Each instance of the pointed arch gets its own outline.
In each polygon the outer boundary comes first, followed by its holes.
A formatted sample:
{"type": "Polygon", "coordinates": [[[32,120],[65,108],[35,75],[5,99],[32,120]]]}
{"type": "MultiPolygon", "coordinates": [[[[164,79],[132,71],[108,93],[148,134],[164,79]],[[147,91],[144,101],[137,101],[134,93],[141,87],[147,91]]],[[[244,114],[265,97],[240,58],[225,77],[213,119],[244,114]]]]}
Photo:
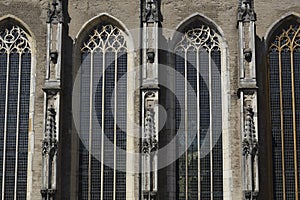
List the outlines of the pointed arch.
{"type": "Polygon", "coordinates": [[[272,159],[273,176],[271,177],[272,181],[274,199],[298,199],[299,195],[299,185],[300,157],[299,153],[300,149],[299,145],[300,131],[299,116],[300,107],[298,106],[300,102],[300,70],[299,66],[300,62],[300,15],[296,13],[287,13],[273,24],[266,34],[266,46],[268,83],[268,99],[269,105],[268,110],[270,128],[268,132],[270,139],[272,159]]]}
{"type": "Polygon", "coordinates": [[[182,33],[186,31],[190,26],[194,24],[201,23],[206,25],[212,29],[217,33],[224,43],[225,46],[223,47],[227,48],[227,43],[225,38],[224,33],[220,26],[219,26],[211,19],[203,14],[196,12],[198,13],[193,13],[193,14],[189,16],[179,23],[175,29],[175,31],[172,35],[171,39],[173,40],[171,41],[178,41],[179,38],[181,34],[179,33],[182,33]]]}
{"type": "MultiPolygon", "coordinates": [[[[229,150],[223,147],[231,143],[229,140],[230,136],[228,122],[229,118],[228,114],[230,95],[229,80],[228,46],[222,29],[212,20],[200,13],[194,13],[180,23],[173,34],[171,47],[175,54],[175,69],[188,80],[184,83],[180,83],[177,77],[175,83],[176,93],[190,103],[184,105],[185,108],[180,108],[176,105],[175,111],[176,121],[180,121],[180,117],[181,113],[185,113],[185,117],[190,118],[186,121],[195,121],[197,124],[197,135],[190,146],[179,145],[183,146],[187,150],[178,161],[178,165],[179,169],[178,174],[177,187],[179,187],[178,198],[186,199],[193,198],[230,198],[232,192],[224,189],[230,188],[230,180],[226,175],[230,162],[227,158],[230,154],[229,150]],[[190,102],[188,92],[183,86],[187,87],[187,82],[192,86],[193,90],[198,99],[193,103],[190,102]],[[189,157],[194,157],[195,161],[191,162],[189,157]],[[196,176],[191,174],[197,174],[196,176]]],[[[176,131],[183,131],[188,139],[189,130],[180,130],[180,127],[176,124],[176,131]]],[[[182,127],[188,127],[187,123],[182,127]]]]}
{"type": "Polygon", "coordinates": [[[73,102],[73,111],[75,118],[75,127],[80,137],[76,148],[78,152],[78,175],[77,186],[79,190],[78,198],[82,199],[89,198],[93,195],[95,198],[102,199],[112,198],[121,199],[125,199],[127,192],[126,184],[131,177],[127,172],[127,162],[126,151],[128,144],[132,144],[127,133],[132,130],[128,122],[130,119],[130,114],[134,109],[134,99],[128,97],[129,91],[134,91],[135,81],[134,73],[127,73],[135,68],[134,62],[133,41],[130,32],[121,21],[107,13],[103,13],[86,22],[82,27],[76,37],[74,47],[74,66],[77,71],[73,90],[80,92],[75,95],[79,98],[73,102]]]}
{"type": "Polygon", "coordinates": [[[19,26],[28,34],[28,38],[32,44],[31,48],[33,48],[34,50],[36,43],[36,38],[34,34],[31,30],[30,28],[24,21],[17,17],[11,14],[8,14],[1,17],[0,18],[0,28],[4,28],[2,27],[8,24],[14,24],[19,26]]]}
{"type": "Polygon", "coordinates": [[[127,44],[129,49],[133,49],[132,37],[130,32],[126,27],[124,23],[115,17],[107,13],[102,13],[94,17],[88,21],[82,26],[75,39],[75,49],[81,44],[86,36],[92,31],[94,27],[100,24],[110,24],[116,27],[117,27],[124,32],[127,37],[127,44]]]}
{"type": "Polygon", "coordinates": [[[1,82],[1,93],[5,98],[1,98],[1,110],[5,111],[3,114],[0,131],[1,137],[8,144],[1,143],[1,164],[1,174],[6,174],[1,177],[1,194],[6,195],[5,199],[13,197],[18,198],[31,198],[32,188],[32,171],[29,163],[32,163],[33,158],[34,138],[34,104],[36,79],[35,75],[36,65],[36,42],[35,37],[29,26],[16,16],[9,14],[0,18],[1,46],[0,58],[1,82]],[[14,178],[14,192],[6,192],[6,180],[14,178]],[[14,155],[15,162],[10,161],[6,162],[5,154],[14,155]],[[6,167],[12,164],[9,168],[13,168],[14,174],[8,171],[6,167]],[[14,147],[10,146],[15,145],[15,153],[11,152],[14,147]],[[13,126],[13,118],[17,122],[13,126]]]}
{"type": "Polygon", "coordinates": [[[279,30],[281,26],[285,25],[286,22],[293,23],[300,23],[300,13],[293,12],[289,12],[285,14],[273,23],[267,31],[265,35],[266,46],[267,45],[268,47],[271,41],[279,30]]]}

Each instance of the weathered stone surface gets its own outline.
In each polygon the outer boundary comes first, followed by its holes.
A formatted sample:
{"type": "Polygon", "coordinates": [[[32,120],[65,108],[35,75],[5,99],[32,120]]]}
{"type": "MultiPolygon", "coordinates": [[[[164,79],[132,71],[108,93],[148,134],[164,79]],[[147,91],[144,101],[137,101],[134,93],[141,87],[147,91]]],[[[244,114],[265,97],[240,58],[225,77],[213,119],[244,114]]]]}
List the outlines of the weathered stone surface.
{"type": "MultiPolygon", "coordinates": [[[[72,146],[75,140],[72,136],[77,133],[73,128],[72,110],[70,105],[72,84],[76,70],[74,67],[73,48],[73,43],[76,43],[75,38],[83,27],[85,23],[102,13],[107,13],[119,20],[124,24],[128,30],[141,28],[140,19],[140,1],[102,0],[65,0],[65,12],[70,18],[66,17],[64,45],[65,45],[64,56],[63,81],[62,104],[61,138],[61,151],[60,155],[61,166],[59,170],[60,175],[58,199],[75,199],[75,195],[77,188],[73,180],[76,180],[76,169],[72,168],[76,160],[76,156],[77,151],[72,146]]],[[[242,199],[241,150],[242,146],[241,142],[240,123],[240,100],[237,95],[239,87],[238,48],[238,36],[236,16],[238,3],[237,0],[179,0],[175,1],[167,0],[162,0],[161,5],[161,11],[163,18],[162,27],[175,30],[178,25],[192,15],[198,13],[212,20],[219,29],[222,30],[228,49],[229,84],[230,88],[229,93],[230,97],[228,115],[229,119],[227,119],[229,136],[230,143],[223,147],[231,153],[225,159],[229,159],[231,164],[223,175],[231,179],[231,184],[230,188],[226,188],[225,195],[228,193],[234,194],[233,199],[242,199]]],[[[33,154],[32,169],[32,186],[28,186],[31,199],[41,199],[40,191],[41,187],[42,142],[42,138],[44,130],[44,94],[42,89],[44,84],[46,53],[46,20],[48,0],[2,0],[0,3],[0,17],[11,15],[15,16],[27,25],[29,33],[32,33],[32,38],[35,42],[34,52],[36,59],[36,80],[34,114],[34,152],[29,152],[33,154]]],[[[265,38],[267,32],[275,22],[288,13],[299,13],[300,9],[299,0],[274,0],[270,1],[256,0],[254,6],[257,15],[256,30],[258,42],[262,42],[265,38]]],[[[139,124],[140,114],[139,102],[140,93],[136,91],[135,106],[134,110],[136,123],[139,124]]],[[[258,79],[262,81],[266,81],[261,77],[266,75],[266,67],[263,63],[258,63],[258,79]]],[[[140,63],[139,52],[135,51],[135,64],[137,68],[140,63]]],[[[170,198],[175,196],[174,188],[170,186],[169,193],[170,198]]],[[[171,36],[171,32],[163,32],[166,42],[171,36]]],[[[163,177],[167,178],[168,173],[167,169],[163,177]]],[[[174,182],[175,178],[169,179],[169,183],[174,182]]],[[[135,43],[138,43],[138,37],[134,37],[135,43]]],[[[262,51],[262,47],[260,46],[258,52],[262,51]]],[[[139,77],[137,77],[135,82],[139,82],[139,77]]],[[[262,98],[261,103],[266,103],[262,98]]],[[[258,123],[264,123],[263,119],[258,123]]],[[[168,167],[172,170],[174,166],[168,167]]],[[[261,86],[261,90],[266,89],[261,86]]],[[[263,105],[259,107],[263,109],[263,105]]],[[[175,175],[171,173],[170,176],[175,175]]]]}

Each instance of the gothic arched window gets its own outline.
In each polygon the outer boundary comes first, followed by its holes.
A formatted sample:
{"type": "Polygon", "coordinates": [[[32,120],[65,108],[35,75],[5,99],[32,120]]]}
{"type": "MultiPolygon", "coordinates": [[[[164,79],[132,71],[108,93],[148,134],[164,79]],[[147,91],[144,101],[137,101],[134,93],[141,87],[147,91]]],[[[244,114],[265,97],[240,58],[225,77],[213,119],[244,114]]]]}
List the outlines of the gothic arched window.
{"type": "Polygon", "coordinates": [[[175,114],[177,134],[183,133],[183,136],[178,143],[178,148],[186,152],[178,159],[177,184],[178,191],[177,194],[179,200],[204,199],[223,199],[223,166],[222,143],[222,112],[221,89],[221,53],[219,37],[217,33],[208,26],[200,23],[195,23],[192,27],[183,32],[181,39],[177,44],[175,48],[175,68],[177,72],[175,85],[177,98],[175,114]]]}
{"type": "Polygon", "coordinates": [[[300,27],[298,22],[286,23],[276,30],[276,31],[270,42],[269,49],[269,55],[268,59],[269,65],[269,83],[270,99],[271,119],[272,141],[273,165],[273,189],[274,199],[297,199],[299,191],[300,142],[300,72],[300,27]]]}
{"type": "Polygon", "coordinates": [[[127,48],[125,34],[122,30],[117,27],[110,24],[100,24],[93,29],[83,43],[81,48],[80,85],[80,134],[81,143],[79,149],[79,199],[83,200],[102,199],[126,199],[126,174],[124,170],[126,167],[126,154],[123,153],[126,148],[126,127],[127,105],[127,80],[126,76],[127,70],[127,48]]]}
{"type": "Polygon", "coordinates": [[[28,35],[20,26],[9,24],[5,24],[0,31],[0,156],[0,185],[1,187],[0,198],[5,199],[26,199],[27,193],[27,173],[28,151],[28,134],[30,95],[31,73],[31,47],[28,39],[28,35]]]}

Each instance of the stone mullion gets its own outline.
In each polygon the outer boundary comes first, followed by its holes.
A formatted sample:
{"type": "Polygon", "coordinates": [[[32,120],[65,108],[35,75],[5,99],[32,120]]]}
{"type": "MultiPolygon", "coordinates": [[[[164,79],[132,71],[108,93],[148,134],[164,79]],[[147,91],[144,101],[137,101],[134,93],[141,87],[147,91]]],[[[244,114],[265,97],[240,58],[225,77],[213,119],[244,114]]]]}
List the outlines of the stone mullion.
{"type": "Polygon", "coordinates": [[[6,150],[7,132],[7,125],[8,107],[8,103],[9,85],[9,75],[10,69],[9,71],[10,56],[10,52],[11,51],[7,50],[7,63],[6,70],[7,68],[6,75],[6,88],[5,109],[5,113],[4,126],[4,130],[3,151],[3,170],[2,175],[3,173],[2,180],[2,200],[4,200],[5,190],[5,175],[6,157],[6,150]]]}
{"type": "Polygon", "coordinates": [[[210,106],[209,110],[210,114],[209,120],[210,118],[210,128],[209,126],[210,132],[209,131],[210,137],[210,142],[209,146],[210,152],[210,177],[211,181],[210,185],[211,195],[211,200],[213,200],[213,183],[214,185],[213,178],[213,118],[212,120],[213,112],[213,97],[212,92],[213,94],[212,87],[212,63],[211,50],[212,49],[208,50],[209,60],[209,77],[208,75],[209,81],[209,97],[210,101],[209,104],[210,106]]]}
{"type": "Polygon", "coordinates": [[[91,200],[91,191],[92,179],[91,175],[92,167],[92,144],[93,126],[93,91],[93,81],[94,75],[93,77],[94,69],[94,51],[91,52],[90,73],[90,88],[89,107],[89,133],[88,152],[88,175],[88,199],[91,200]]]}
{"type": "Polygon", "coordinates": [[[114,72],[114,84],[115,88],[114,93],[114,104],[113,108],[114,118],[114,148],[113,152],[114,156],[113,161],[114,159],[113,180],[113,200],[117,199],[116,198],[116,193],[117,187],[116,189],[117,177],[117,171],[116,173],[117,165],[117,128],[117,96],[118,92],[117,87],[117,82],[118,64],[118,60],[117,49],[115,53],[114,72]]]}
{"type": "Polygon", "coordinates": [[[295,39],[296,40],[298,34],[299,34],[300,29],[299,27],[295,33],[290,45],[291,59],[290,57],[291,63],[291,72],[292,90],[292,100],[293,118],[293,130],[294,148],[294,165],[295,173],[294,171],[295,177],[295,194],[296,200],[300,199],[299,198],[299,194],[298,193],[299,189],[298,182],[298,175],[297,156],[297,129],[296,112],[296,108],[295,89],[295,75],[294,70],[295,72],[294,59],[294,45],[296,45],[295,39]]]}
{"type": "Polygon", "coordinates": [[[282,77],[282,63],[281,50],[278,51],[279,58],[278,56],[279,70],[279,76],[280,94],[280,117],[281,135],[281,140],[282,146],[281,144],[282,150],[282,175],[283,183],[282,181],[283,193],[283,200],[286,200],[286,194],[285,189],[286,191],[285,180],[286,180],[285,175],[285,164],[284,159],[285,161],[284,148],[285,144],[284,143],[284,123],[283,118],[284,120],[283,105],[283,97],[282,90],[283,86],[282,77]]]}
{"type": "Polygon", "coordinates": [[[18,163],[18,155],[19,137],[19,128],[20,106],[20,102],[21,84],[21,74],[22,66],[21,64],[22,52],[19,52],[19,58],[18,69],[19,67],[18,74],[18,93],[17,110],[17,115],[16,132],[16,143],[15,166],[15,178],[14,195],[14,200],[16,200],[17,196],[17,181],[18,163]]]}
{"type": "Polygon", "coordinates": [[[185,146],[184,144],[185,152],[185,189],[185,196],[186,200],[188,200],[188,190],[189,186],[188,175],[188,138],[188,104],[187,106],[188,98],[188,90],[187,83],[188,85],[187,76],[187,68],[188,70],[187,63],[188,61],[187,56],[187,52],[188,50],[186,48],[185,52],[185,56],[184,60],[185,66],[184,70],[185,84],[184,83],[185,87],[184,106],[184,116],[185,121],[184,123],[185,131],[184,129],[185,137],[185,146]]]}
{"type": "Polygon", "coordinates": [[[102,119],[101,124],[101,196],[101,200],[103,200],[104,196],[104,185],[103,187],[104,181],[104,144],[104,140],[105,136],[104,129],[105,121],[104,123],[105,113],[105,78],[106,60],[106,53],[105,48],[103,48],[103,52],[102,67],[102,88],[101,105],[102,103],[101,110],[102,108],[101,113],[102,117],[100,118],[102,119]]]}
{"type": "Polygon", "coordinates": [[[196,65],[197,69],[197,119],[197,149],[198,161],[197,159],[198,167],[198,193],[198,200],[202,199],[201,198],[201,160],[201,148],[200,133],[201,129],[200,124],[200,97],[201,99],[200,94],[200,62],[199,49],[198,47],[196,53],[197,59],[196,65]]]}

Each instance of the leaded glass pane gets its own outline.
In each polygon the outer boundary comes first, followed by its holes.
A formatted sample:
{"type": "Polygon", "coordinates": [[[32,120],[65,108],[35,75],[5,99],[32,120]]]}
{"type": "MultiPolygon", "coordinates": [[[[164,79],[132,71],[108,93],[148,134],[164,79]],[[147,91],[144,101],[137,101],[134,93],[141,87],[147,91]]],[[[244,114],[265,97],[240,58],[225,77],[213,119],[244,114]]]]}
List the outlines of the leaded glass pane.
{"type": "Polygon", "coordinates": [[[84,52],[82,55],[81,74],[81,89],[80,110],[81,108],[80,117],[80,130],[81,140],[79,150],[79,195],[79,199],[86,200],[88,199],[88,189],[89,181],[88,177],[89,159],[89,144],[88,139],[89,135],[87,129],[88,131],[89,117],[89,110],[90,104],[89,100],[90,88],[90,83],[89,79],[90,75],[91,55],[87,53],[84,52]]]}
{"type": "Polygon", "coordinates": [[[0,197],[6,199],[26,199],[27,189],[27,171],[28,149],[28,127],[30,95],[31,69],[31,55],[30,46],[27,38],[27,34],[20,27],[9,24],[0,31],[0,111],[1,109],[0,118],[0,172],[1,176],[0,185],[5,190],[0,193],[0,197]],[[3,193],[5,197],[1,197],[3,193]]]}
{"type": "Polygon", "coordinates": [[[200,125],[200,132],[201,152],[209,152],[201,156],[200,169],[200,175],[201,179],[200,184],[200,197],[204,199],[210,199],[211,195],[211,178],[210,155],[210,136],[209,138],[210,130],[210,100],[209,81],[210,77],[209,76],[209,62],[210,62],[208,54],[204,49],[201,49],[199,53],[200,60],[199,69],[201,76],[199,84],[200,92],[200,115],[199,121],[200,125]]]}
{"type": "MultiPolygon", "coordinates": [[[[5,54],[0,54],[0,110],[4,111],[5,110],[6,98],[6,89],[7,69],[7,55],[5,54]]],[[[3,177],[3,161],[4,143],[3,145],[4,140],[4,136],[5,120],[5,112],[0,112],[0,177],[3,177]]],[[[0,178],[0,184],[2,187],[2,178],[0,178]]],[[[3,194],[0,194],[0,198],[2,195],[3,194]]]]}
{"type": "MultiPolygon", "coordinates": [[[[104,85],[105,85],[104,108],[104,133],[110,142],[114,143],[114,117],[115,107],[113,99],[113,92],[115,84],[115,53],[113,52],[108,52],[105,56],[106,63],[105,78],[104,85]]],[[[107,166],[104,166],[105,171],[104,172],[104,199],[112,199],[113,197],[113,186],[114,182],[113,180],[114,174],[113,169],[107,166]]],[[[104,148],[104,162],[111,166],[113,166],[114,162],[113,157],[114,159],[114,153],[111,148],[105,145],[104,148]]]]}
{"type": "MultiPolygon", "coordinates": [[[[118,55],[118,61],[117,59],[118,64],[117,81],[118,82],[117,89],[117,130],[116,134],[117,140],[116,146],[121,149],[126,150],[126,142],[127,140],[126,136],[127,120],[126,122],[127,104],[123,103],[127,101],[127,85],[126,87],[127,79],[126,75],[127,71],[127,56],[125,52],[119,52],[118,55]]],[[[123,200],[126,195],[126,173],[121,171],[117,171],[116,178],[117,176],[116,188],[118,188],[116,194],[116,200],[123,200]]],[[[118,169],[121,168],[126,169],[126,157],[125,153],[118,151],[116,155],[117,156],[116,161],[116,165],[118,169]]]]}
{"type": "Polygon", "coordinates": [[[222,110],[221,89],[221,72],[220,74],[221,68],[221,56],[219,51],[214,51],[211,53],[212,63],[212,90],[211,88],[212,94],[212,103],[213,105],[211,109],[212,111],[212,124],[213,122],[212,129],[214,134],[212,136],[213,141],[217,141],[215,145],[212,152],[213,160],[213,169],[212,167],[213,175],[213,199],[216,200],[223,199],[223,165],[222,140],[221,131],[222,133],[222,116],[219,112],[222,110]]]}
{"type": "Polygon", "coordinates": [[[21,64],[22,68],[21,69],[21,77],[20,96],[20,100],[19,119],[20,117],[19,126],[19,137],[18,144],[19,142],[18,157],[18,169],[17,177],[18,181],[17,186],[17,199],[21,200],[26,199],[27,194],[23,191],[27,191],[27,170],[28,162],[27,164],[28,144],[28,128],[29,112],[28,114],[29,109],[30,93],[31,61],[31,54],[27,53],[22,54],[21,64]]]}
{"type": "Polygon", "coordinates": [[[87,199],[91,200],[106,199],[114,199],[121,200],[126,198],[126,173],[117,169],[126,169],[126,154],[114,149],[121,149],[126,150],[127,98],[127,80],[126,76],[127,70],[127,52],[124,34],[120,29],[111,25],[101,24],[94,28],[87,39],[83,44],[81,51],[82,55],[81,76],[81,94],[80,116],[81,132],[80,130],[81,143],[79,151],[79,169],[79,199],[87,199]],[[92,123],[92,129],[89,127],[92,123]],[[104,162],[101,163],[102,158],[104,162]]]}
{"type": "Polygon", "coordinates": [[[297,145],[299,136],[299,104],[299,57],[300,55],[298,51],[300,39],[299,37],[300,31],[299,25],[287,25],[277,31],[278,35],[275,35],[273,40],[270,45],[269,52],[269,69],[270,81],[269,85],[270,89],[270,103],[271,113],[272,135],[273,168],[274,174],[273,179],[274,199],[292,199],[296,198],[296,193],[299,189],[295,187],[295,182],[299,177],[294,173],[299,170],[299,146],[297,145]]]}
{"type": "Polygon", "coordinates": [[[223,199],[223,168],[222,145],[222,119],[221,88],[221,55],[219,41],[217,34],[206,25],[200,25],[185,32],[182,38],[175,48],[176,57],[175,62],[175,70],[180,73],[176,76],[175,86],[177,98],[188,100],[181,105],[176,101],[175,115],[176,131],[184,132],[185,137],[178,140],[178,148],[187,149],[187,153],[183,154],[178,160],[177,169],[177,174],[178,199],[187,200],[199,199],[199,194],[201,199],[223,199]],[[193,139],[190,146],[186,147],[188,141],[197,129],[194,127],[199,127],[199,131],[193,139]],[[186,81],[179,81],[183,75],[186,81]],[[197,96],[197,100],[192,98],[193,95],[197,96]],[[180,131],[178,127],[183,127],[180,131]]]}

